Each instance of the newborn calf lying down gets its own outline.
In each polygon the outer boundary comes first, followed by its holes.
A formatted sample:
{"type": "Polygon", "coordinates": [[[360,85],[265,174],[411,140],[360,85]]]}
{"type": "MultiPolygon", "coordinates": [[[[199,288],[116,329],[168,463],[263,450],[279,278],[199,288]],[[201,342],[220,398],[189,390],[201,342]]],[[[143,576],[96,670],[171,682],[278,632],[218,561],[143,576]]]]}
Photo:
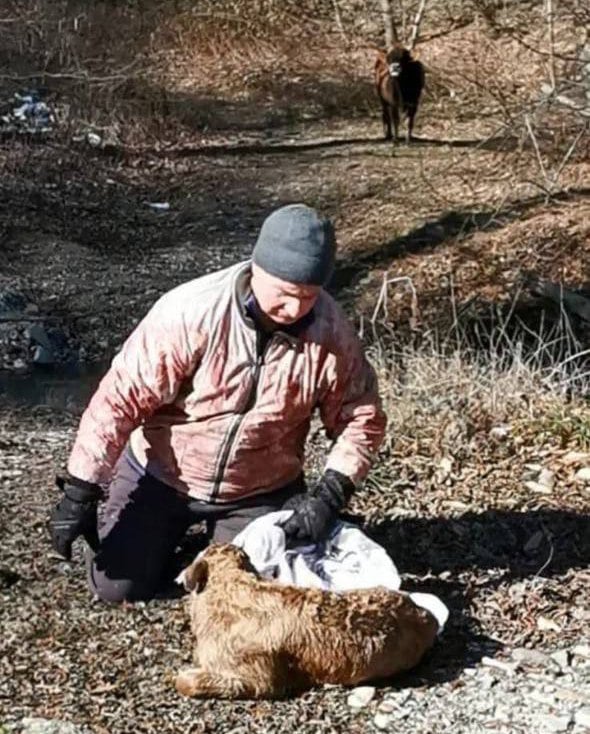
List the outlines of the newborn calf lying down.
{"type": "Polygon", "coordinates": [[[356,685],[364,681],[388,677],[415,666],[434,642],[438,631],[437,619],[428,611],[416,605],[408,595],[380,587],[336,593],[324,590],[287,586],[261,579],[244,551],[232,545],[213,544],[182,572],[180,579],[191,593],[189,600],[192,631],[196,639],[194,666],[180,671],[176,678],[176,689],[186,696],[236,698],[276,698],[299,692],[315,685],[330,684],[356,685]]]}

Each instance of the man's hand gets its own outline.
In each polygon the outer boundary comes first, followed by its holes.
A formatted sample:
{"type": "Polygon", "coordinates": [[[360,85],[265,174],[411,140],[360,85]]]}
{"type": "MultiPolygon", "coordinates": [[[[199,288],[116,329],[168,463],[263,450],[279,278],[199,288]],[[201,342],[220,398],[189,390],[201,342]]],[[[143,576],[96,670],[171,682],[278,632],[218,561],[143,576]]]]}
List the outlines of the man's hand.
{"type": "Polygon", "coordinates": [[[281,525],[290,543],[310,541],[314,543],[320,542],[328,536],[337,519],[339,511],[343,508],[355,488],[353,483],[349,478],[337,471],[328,469],[321,478],[320,482],[301,499],[291,517],[281,525]]]}
{"type": "Polygon", "coordinates": [[[57,485],[64,493],[62,498],[53,509],[50,515],[49,526],[53,548],[67,560],[71,559],[72,544],[79,536],[83,536],[93,550],[97,550],[99,543],[97,528],[97,508],[99,500],[102,496],[102,490],[98,485],[85,482],[72,478],[59,478],[55,479],[57,485]]]}

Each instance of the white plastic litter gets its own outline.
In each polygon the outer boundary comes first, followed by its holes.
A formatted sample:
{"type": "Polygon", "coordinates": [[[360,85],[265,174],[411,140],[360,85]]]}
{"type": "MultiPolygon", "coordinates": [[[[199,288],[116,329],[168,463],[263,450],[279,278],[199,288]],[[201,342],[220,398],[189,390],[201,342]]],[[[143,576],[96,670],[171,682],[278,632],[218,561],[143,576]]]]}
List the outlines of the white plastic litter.
{"type": "Polygon", "coordinates": [[[0,122],[5,130],[29,133],[41,133],[50,131],[55,125],[56,121],[52,109],[40,98],[40,94],[35,90],[31,90],[24,93],[15,93],[12,99],[15,106],[9,111],[0,117],[0,122]]]}

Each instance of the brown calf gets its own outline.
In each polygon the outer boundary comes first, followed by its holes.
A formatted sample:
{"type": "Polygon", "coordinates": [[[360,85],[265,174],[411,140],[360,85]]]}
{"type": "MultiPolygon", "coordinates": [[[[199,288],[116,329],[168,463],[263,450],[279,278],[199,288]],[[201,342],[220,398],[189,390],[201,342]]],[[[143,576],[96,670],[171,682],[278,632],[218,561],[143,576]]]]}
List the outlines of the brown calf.
{"type": "Polygon", "coordinates": [[[195,640],[194,667],[181,670],[176,677],[176,689],[186,696],[236,698],[274,698],[296,693],[312,686],[328,683],[350,685],[391,676],[415,666],[435,641],[438,625],[431,613],[419,607],[405,594],[380,587],[336,593],[316,589],[287,586],[261,579],[243,551],[231,545],[212,544],[178,577],[192,593],[188,603],[195,640]]]}

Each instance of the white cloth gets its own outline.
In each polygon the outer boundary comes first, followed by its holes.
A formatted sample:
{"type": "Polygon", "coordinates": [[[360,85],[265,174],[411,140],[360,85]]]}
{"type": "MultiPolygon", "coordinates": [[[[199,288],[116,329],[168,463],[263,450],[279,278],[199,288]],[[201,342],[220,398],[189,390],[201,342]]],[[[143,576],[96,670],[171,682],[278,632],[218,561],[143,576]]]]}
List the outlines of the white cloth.
{"type": "MultiPolygon", "coordinates": [[[[346,522],[338,522],[327,540],[321,544],[301,545],[287,549],[285,533],[278,523],[283,522],[291,516],[293,510],[284,510],[267,514],[251,522],[234,538],[233,543],[247,553],[253,565],[262,576],[284,584],[321,589],[338,592],[380,586],[396,591],[400,590],[401,580],[395,565],[385,550],[356,527],[346,522]]],[[[409,596],[415,603],[431,612],[437,620],[441,632],[448,617],[448,609],[438,598],[430,594],[416,593],[409,596]]]]}

